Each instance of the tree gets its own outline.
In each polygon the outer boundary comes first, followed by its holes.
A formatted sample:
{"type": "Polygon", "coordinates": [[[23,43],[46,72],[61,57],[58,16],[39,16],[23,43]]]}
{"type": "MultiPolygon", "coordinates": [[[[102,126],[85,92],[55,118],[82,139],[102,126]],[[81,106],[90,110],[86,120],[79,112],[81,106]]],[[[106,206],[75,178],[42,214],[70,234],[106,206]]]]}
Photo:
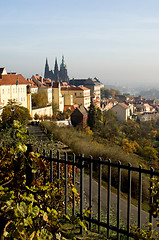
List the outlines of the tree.
{"type": "Polygon", "coordinates": [[[159,159],[158,158],[158,151],[154,148],[150,146],[145,146],[142,151],[142,155],[146,160],[151,161],[159,159]]]}
{"type": "Polygon", "coordinates": [[[2,123],[4,127],[9,126],[13,123],[14,120],[18,120],[20,123],[27,124],[27,123],[30,118],[29,110],[26,108],[22,106],[19,106],[10,102],[3,108],[2,116],[1,114],[2,118],[2,123]]]}
{"type": "Polygon", "coordinates": [[[58,111],[58,107],[57,103],[53,102],[52,103],[52,107],[53,115],[56,115],[58,111]]]}
{"type": "Polygon", "coordinates": [[[16,106],[14,111],[13,114],[13,118],[14,120],[18,120],[19,122],[23,124],[27,123],[30,118],[29,110],[26,108],[22,106],[16,106]]]}
{"type": "Polygon", "coordinates": [[[101,98],[108,98],[115,95],[120,95],[120,91],[113,89],[101,88],[101,98]]]}
{"type": "Polygon", "coordinates": [[[46,107],[47,105],[48,100],[47,99],[47,95],[44,93],[36,93],[32,94],[32,106],[35,107],[46,107]]]}
{"type": "Polygon", "coordinates": [[[93,130],[95,126],[95,124],[96,120],[95,122],[96,114],[96,110],[92,99],[91,102],[88,113],[88,116],[87,123],[91,130],[93,130]]]}
{"type": "Polygon", "coordinates": [[[3,110],[1,117],[2,117],[2,121],[3,125],[10,125],[13,121],[13,111],[12,113],[11,107],[9,107],[8,105],[4,107],[3,110]]]}

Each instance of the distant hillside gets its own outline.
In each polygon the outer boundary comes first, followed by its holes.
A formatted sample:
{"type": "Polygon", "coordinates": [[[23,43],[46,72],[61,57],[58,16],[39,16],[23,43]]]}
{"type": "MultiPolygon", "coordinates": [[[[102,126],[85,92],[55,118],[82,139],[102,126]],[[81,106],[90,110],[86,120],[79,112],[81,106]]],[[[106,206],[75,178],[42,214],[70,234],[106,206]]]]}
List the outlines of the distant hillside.
{"type": "Polygon", "coordinates": [[[148,90],[143,90],[138,94],[147,99],[152,99],[159,98],[159,89],[152,89],[148,90]]]}

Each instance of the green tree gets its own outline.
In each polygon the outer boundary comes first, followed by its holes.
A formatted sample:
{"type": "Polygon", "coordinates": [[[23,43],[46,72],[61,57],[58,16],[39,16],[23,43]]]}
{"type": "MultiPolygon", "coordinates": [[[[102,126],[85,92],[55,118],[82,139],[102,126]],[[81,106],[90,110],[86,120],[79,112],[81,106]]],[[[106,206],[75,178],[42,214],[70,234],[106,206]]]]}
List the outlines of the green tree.
{"type": "Polygon", "coordinates": [[[26,108],[22,106],[19,106],[15,104],[11,104],[11,102],[9,102],[3,109],[2,116],[1,114],[2,118],[2,123],[4,127],[9,126],[13,123],[14,120],[18,120],[20,123],[27,124],[29,119],[30,119],[30,117],[29,110],[26,108]]]}
{"type": "Polygon", "coordinates": [[[13,114],[13,118],[14,120],[18,120],[20,123],[24,124],[28,123],[28,121],[30,118],[29,110],[26,108],[22,106],[16,106],[14,111],[13,114]]]}
{"type": "Polygon", "coordinates": [[[1,117],[2,117],[2,121],[3,125],[10,125],[13,121],[13,113],[10,106],[9,107],[8,105],[4,107],[3,110],[1,117]]]}
{"type": "Polygon", "coordinates": [[[87,123],[91,130],[93,130],[95,128],[96,118],[96,110],[92,99],[91,102],[88,113],[88,116],[87,123]]]}
{"type": "Polygon", "coordinates": [[[120,93],[120,91],[114,89],[102,88],[101,89],[101,98],[108,98],[115,95],[119,95],[120,93]]]}
{"type": "Polygon", "coordinates": [[[141,153],[144,158],[149,161],[153,161],[158,159],[158,151],[154,148],[150,146],[145,146],[142,151],[142,153],[141,153]]]}
{"type": "Polygon", "coordinates": [[[116,121],[118,120],[116,120],[114,112],[111,110],[109,110],[103,114],[103,127],[102,127],[100,132],[101,136],[102,137],[112,141],[116,140],[119,134],[119,122],[116,121]]]}
{"type": "Polygon", "coordinates": [[[32,106],[35,107],[46,107],[47,105],[48,100],[47,99],[47,95],[44,93],[36,93],[32,94],[32,106]]]}

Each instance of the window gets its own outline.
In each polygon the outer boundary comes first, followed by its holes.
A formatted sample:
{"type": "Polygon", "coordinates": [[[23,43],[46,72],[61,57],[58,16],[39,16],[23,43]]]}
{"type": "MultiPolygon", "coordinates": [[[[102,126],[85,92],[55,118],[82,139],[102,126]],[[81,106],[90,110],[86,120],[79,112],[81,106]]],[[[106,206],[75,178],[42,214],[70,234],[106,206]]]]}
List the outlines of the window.
{"type": "Polygon", "coordinates": [[[76,92],[75,95],[76,97],[76,92]]]}
{"type": "Polygon", "coordinates": [[[14,94],[15,90],[13,87],[13,92],[14,94]]]}
{"type": "Polygon", "coordinates": [[[10,89],[8,89],[8,93],[10,93],[10,89]]]}
{"type": "Polygon", "coordinates": [[[2,94],[4,94],[4,89],[2,89],[2,94]]]}

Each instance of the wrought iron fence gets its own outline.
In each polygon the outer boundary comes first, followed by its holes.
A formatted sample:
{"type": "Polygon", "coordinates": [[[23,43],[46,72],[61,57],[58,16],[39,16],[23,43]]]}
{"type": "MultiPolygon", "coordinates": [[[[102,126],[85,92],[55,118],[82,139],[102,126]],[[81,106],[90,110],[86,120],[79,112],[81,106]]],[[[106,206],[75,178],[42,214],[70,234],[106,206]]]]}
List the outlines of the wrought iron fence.
{"type": "MultiPolygon", "coordinates": [[[[65,197],[65,212],[67,215],[68,189],[68,173],[70,177],[70,173],[69,170],[71,166],[71,179],[73,185],[76,186],[76,177],[78,178],[79,186],[80,197],[80,201],[79,210],[81,219],[85,219],[88,223],[88,229],[92,232],[92,226],[97,225],[98,233],[101,233],[101,229],[105,228],[106,232],[107,238],[110,238],[110,231],[115,231],[117,234],[117,239],[120,239],[121,234],[126,235],[128,240],[132,235],[130,229],[132,210],[133,206],[131,202],[132,198],[132,174],[133,172],[137,175],[138,183],[137,210],[137,227],[141,228],[142,224],[141,219],[143,213],[142,208],[142,193],[143,189],[142,182],[143,176],[147,176],[148,180],[154,177],[159,177],[159,172],[155,172],[152,167],[150,170],[142,169],[142,166],[136,167],[131,166],[131,164],[123,165],[119,162],[118,163],[114,163],[109,160],[104,162],[101,158],[97,159],[93,159],[92,157],[87,158],[83,155],[77,156],[74,154],[61,153],[58,150],[56,154],[52,151],[48,154],[47,154],[44,149],[41,157],[48,161],[50,165],[49,171],[50,181],[53,182],[54,178],[54,173],[53,169],[56,164],[56,169],[57,178],[60,179],[61,178],[60,165],[64,165],[65,197]],[[125,200],[126,215],[125,230],[121,226],[121,219],[122,215],[121,210],[121,201],[123,201],[121,197],[121,179],[123,170],[127,172],[127,181],[123,184],[127,184],[127,197],[125,200]],[[116,197],[116,215],[115,213],[116,224],[112,224],[111,219],[111,210],[112,178],[112,169],[116,169],[117,186],[116,197]],[[91,210],[88,217],[84,217],[83,210],[85,206],[85,195],[87,195],[87,207],[92,210],[93,193],[94,183],[97,187],[97,202],[95,206],[97,213],[94,217],[91,210]],[[104,213],[103,213],[107,218],[103,221],[101,212],[103,211],[101,203],[102,199],[102,187],[107,191],[107,195],[104,199],[106,205],[106,209],[104,213]],[[102,179],[103,173],[102,168],[106,167],[107,168],[106,187],[103,187],[103,183],[102,179]],[[88,187],[86,193],[85,184],[85,177],[88,187]],[[79,170],[78,177],[76,173],[79,170]]],[[[73,194],[72,203],[72,215],[75,215],[76,210],[75,207],[75,197],[73,194]]],[[[151,191],[150,189],[149,200],[149,204],[153,203],[153,198],[151,195],[151,191]]],[[[153,223],[153,217],[151,213],[149,213],[149,222],[153,223]]],[[[149,186],[153,186],[151,180],[149,186]]],[[[81,227],[81,233],[83,231],[81,227]]]]}

